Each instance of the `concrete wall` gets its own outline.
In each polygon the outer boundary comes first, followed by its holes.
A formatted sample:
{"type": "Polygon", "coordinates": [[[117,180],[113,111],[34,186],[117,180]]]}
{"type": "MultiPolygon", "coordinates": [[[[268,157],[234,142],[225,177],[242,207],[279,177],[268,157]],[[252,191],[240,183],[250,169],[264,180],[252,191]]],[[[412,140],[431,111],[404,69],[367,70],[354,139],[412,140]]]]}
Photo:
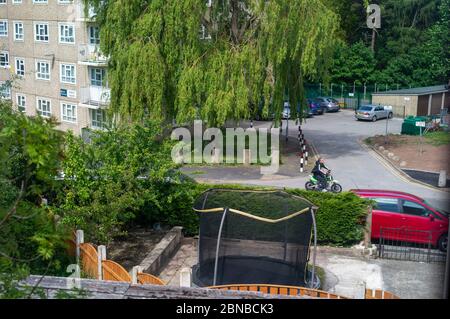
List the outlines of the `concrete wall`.
{"type": "Polygon", "coordinates": [[[398,117],[411,116],[416,116],[417,112],[418,96],[408,96],[402,95],[398,96],[386,95],[373,95],[372,104],[388,105],[393,107],[394,116],[398,117]]]}

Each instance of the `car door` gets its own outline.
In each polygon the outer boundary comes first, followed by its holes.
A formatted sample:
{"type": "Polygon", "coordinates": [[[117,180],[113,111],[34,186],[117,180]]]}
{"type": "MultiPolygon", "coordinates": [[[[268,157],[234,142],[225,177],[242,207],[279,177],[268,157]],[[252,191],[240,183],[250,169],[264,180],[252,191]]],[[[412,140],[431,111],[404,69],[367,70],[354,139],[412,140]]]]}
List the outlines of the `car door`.
{"type": "Polygon", "coordinates": [[[398,232],[390,232],[389,229],[397,229],[402,227],[403,223],[403,217],[400,210],[399,200],[397,198],[383,197],[379,197],[375,198],[371,198],[376,202],[373,208],[372,221],[372,238],[376,239],[380,238],[380,235],[383,230],[384,233],[389,232],[389,236],[389,239],[398,240],[402,240],[398,236],[398,232]]]}
{"type": "Polygon", "coordinates": [[[379,120],[380,119],[387,117],[385,113],[384,108],[380,106],[377,106],[375,109],[375,114],[379,120]]]}
{"type": "Polygon", "coordinates": [[[435,244],[442,233],[446,230],[441,228],[443,224],[441,218],[436,214],[420,203],[408,200],[401,200],[401,205],[402,213],[404,216],[403,222],[408,230],[408,235],[405,241],[417,243],[427,243],[431,240],[431,244],[435,244]]]}

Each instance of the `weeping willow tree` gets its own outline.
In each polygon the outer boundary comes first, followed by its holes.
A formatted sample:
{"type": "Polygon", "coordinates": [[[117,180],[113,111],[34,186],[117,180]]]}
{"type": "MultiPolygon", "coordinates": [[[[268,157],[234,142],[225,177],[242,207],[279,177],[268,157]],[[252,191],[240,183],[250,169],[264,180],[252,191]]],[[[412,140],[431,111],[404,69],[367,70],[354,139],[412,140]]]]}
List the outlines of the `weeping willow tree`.
{"type": "MultiPolygon", "coordinates": [[[[207,6],[205,0],[83,0],[96,11],[96,20],[100,27],[101,50],[110,57],[108,79],[111,90],[111,111],[123,118],[134,121],[147,117],[168,121],[175,119],[179,122],[186,122],[198,118],[205,120],[211,125],[222,125],[228,119],[250,118],[262,110],[262,114],[273,112],[279,117],[283,108],[283,103],[287,97],[293,106],[304,100],[303,81],[321,79],[326,81],[332,54],[338,20],[337,16],[319,0],[213,0],[211,6],[207,6]]],[[[297,107],[292,110],[296,117],[297,107]]]]}

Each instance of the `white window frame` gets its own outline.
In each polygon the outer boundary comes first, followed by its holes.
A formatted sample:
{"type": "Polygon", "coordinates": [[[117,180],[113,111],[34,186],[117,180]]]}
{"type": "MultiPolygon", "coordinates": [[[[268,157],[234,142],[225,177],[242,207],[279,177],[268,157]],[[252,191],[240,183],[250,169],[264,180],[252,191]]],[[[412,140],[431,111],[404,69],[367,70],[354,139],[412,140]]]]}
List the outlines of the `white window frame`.
{"type": "Polygon", "coordinates": [[[75,24],[71,23],[59,23],[58,26],[58,40],[60,44],[75,44],[76,42],[76,29],[75,24]],[[65,41],[66,37],[63,33],[66,30],[62,29],[66,27],[68,27],[72,28],[73,32],[73,41],[65,41]]]}
{"type": "Polygon", "coordinates": [[[23,94],[16,93],[16,104],[19,112],[26,112],[26,96],[23,94]],[[21,100],[23,102],[23,106],[21,102],[21,100]]]}
{"type": "Polygon", "coordinates": [[[51,105],[52,104],[50,99],[41,97],[37,97],[36,100],[36,108],[37,112],[41,117],[45,118],[49,118],[52,116],[51,105]],[[43,113],[42,108],[40,110],[39,106],[41,105],[42,107],[42,103],[40,104],[39,102],[41,101],[46,103],[48,107],[48,112],[46,109],[45,112],[46,114],[43,113]]]}
{"type": "Polygon", "coordinates": [[[24,24],[22,21],[13,21],[14,40],[14,41],[19,42],[23,42],[24,40],[25,35],[24,24]],[[17,28],[15,28],[19,25],[21,25],[21,29],[22,33],[17,33],[17,28]],[[22,37],[18,37],[19,34],[22,37]]]}
{"type": "Polygon", "coordinates": [[[0,54],[3,55],[4,55],[5,64],[4,65],[0,65],[0,68],[10,68],[10,56],[8,51],[0,51],[0,54]]]}
{"type": "Polygon", "coordinates": [[[21,77],[24,77],[25,75],[25,69],[26,71],[25,64],[25,59],[20,57],[15,57],[14,62],[15,74],[21,77]],[[18,64],[19,61],[23,63],[21,63],[23,66],[23,72],[20,72],[24,74],[19,74],[18,71],[19,71],[18,64]]]}
{"type": "Polygon", "coordinates": [[[76,64],[69,63],[65,63],[61,62],[60,65],[60,82],[62,83],[69,84],[73,84],[75,85],[77,81],[76,78],[77,80],[76,74],[77,76],[76,64]],[[70,78],[71,79],[73,78],[73,82],[72,80],[66,80],[69,79],[69,78],[67,75],[67,73],[65,73],[66,69],[66,67],[70,67],[73,68],[73,74],[70,78]]]}
{"type": "Polygon", "coordinates": [[[38,22],[34,22],[33,26],[34,30],[34,41],[40,43],[49,43],[50,37],[50,29],[49,22],[36,21],[38,22]],[[47,32],[46,36],[47,38],[46,40],[38,39],[38,35],[39,37],[43,37],[43,35],[37,33],[37,27],[40,26],[46,26],[47,32]]]}
{"type": "Polygon", "coordinates": [[[77,105],[73,103],[67,102],[62,102],[60,103],[61,107],[61,121],[71,123],[77,123],[77,105]],[[67,115],[67,107],[71,107],[71,111],[72,115],[71,116],[67,115]]]}
{"type": "Polygon", "coordinates": [[[0,19],[0,23],[4,24],[5,28],[4,29],[4,33],[2,34],[0,34],[0,37],[8,37],[9,31],[8,20],[6,19],[0,19]]]}
{"type": "Polygon", "coordinates": [[[50,61],[44,60],[36,60],[35,65],[35,70],[36,78],[37,80],[41,80],[50,81],[51,77],[51,65],[50,61]],[[38,65],[42,63],[46,63],[48,66],[48,78],[46,77],[39,77],[40,72],[39,71],[38,65]]]}

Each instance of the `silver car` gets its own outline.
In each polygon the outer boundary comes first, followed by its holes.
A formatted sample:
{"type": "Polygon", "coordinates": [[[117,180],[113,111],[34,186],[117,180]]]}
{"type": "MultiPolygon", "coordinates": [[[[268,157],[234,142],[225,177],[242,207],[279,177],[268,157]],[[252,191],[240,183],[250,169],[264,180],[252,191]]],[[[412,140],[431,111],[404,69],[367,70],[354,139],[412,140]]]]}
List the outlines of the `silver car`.
{"type": "Polygon", "coordinates": [[[355,116],[357,120],[369,120],[375,122],[380,119],[387,118],[391,119],[393,116],[393,111],[388,108],[383,107],[385,106],[375,105],[364,105],[366,106],[361,106],[356,112],[355,116]]]}
{"type": "Polygon", "coordinates": [[[339,103],[336,99],[329,97],[319,97],[315,99],[314,102],[318,103],[325,111],[326,112],[338,112],[340,111],[340,107],[339,103]]]}

